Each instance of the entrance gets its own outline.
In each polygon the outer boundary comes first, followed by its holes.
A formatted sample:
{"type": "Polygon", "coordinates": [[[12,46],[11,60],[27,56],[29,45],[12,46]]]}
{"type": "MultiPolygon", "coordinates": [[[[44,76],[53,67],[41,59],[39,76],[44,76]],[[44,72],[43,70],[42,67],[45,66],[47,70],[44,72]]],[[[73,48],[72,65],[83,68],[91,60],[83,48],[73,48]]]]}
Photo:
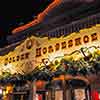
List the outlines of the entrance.
{"type": "Polygon", "coordinates": [[[64,80],[66,79],[62,80],[55,80],[51,83],[51,87],[50,85],[47,90],[48,92],[48,96],[46,100],[91,100],[91,89],[90,84],[86,81],[88,80],[82,80],[83,78],[82,79],[78,77],[74,78],[73,76],[73,78],[69,80],[64,80]]]}
{"type": "Polygon", "coordinates": [[[91,100],[91,92],[90,85],[88,85],[82,80],[73,80],[75,79],[69,81],[69,82],[71,89],[71,96],[72,94],[71,100],[91,100]]]}

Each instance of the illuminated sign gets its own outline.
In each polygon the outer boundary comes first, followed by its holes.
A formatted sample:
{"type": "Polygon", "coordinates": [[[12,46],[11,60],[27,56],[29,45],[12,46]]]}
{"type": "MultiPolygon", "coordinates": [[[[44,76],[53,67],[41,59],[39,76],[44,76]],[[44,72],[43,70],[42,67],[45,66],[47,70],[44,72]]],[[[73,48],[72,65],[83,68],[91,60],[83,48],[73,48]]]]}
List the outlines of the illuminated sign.
{"type": "Polygon", "coordinates": [[[98,46],[100,46],[100,25],[96,25],[91,28],[84,29],[77,33],[71,33],[70,35],[66,36],[62,36],[59,38],[54,38],[48,39],[48,37],[44,37],[42,38],[33,36],[29,37],[12,51],[7,54],[3,56],[0,56],[0,74],[1,76],[3,71],[7,71],[11,73],[11,74],[18,73],[24,74],[27,73],[31,72],[35,67],[40,65],[42,64],[44,59],[50,59],[48,60],[53,61],[56,57],[63,56],[67,54],[69,54],[76,50],[78,50],[83,47],[98,46]]]}
{"type": "Polygon", "coordinates": [[[63,38],[61,39],[64,41],[60,42],[59,39],[56,43],[56,41],[52,44],[47,46],[41,47],[36,48],[36,57],[42,56],[46,54],[46,53],[50,53],[48,54],[52,53],[57,52],[57,51],[66,49],[66,50],[70,48],[73,48],[74,46],[78,46],[86,44],[90,42],[92,42],[98,40],[98,38],[97,33],[94,33],[90,35],[85,35],[77,37],[72,39],[66,40],[63,38]]]}

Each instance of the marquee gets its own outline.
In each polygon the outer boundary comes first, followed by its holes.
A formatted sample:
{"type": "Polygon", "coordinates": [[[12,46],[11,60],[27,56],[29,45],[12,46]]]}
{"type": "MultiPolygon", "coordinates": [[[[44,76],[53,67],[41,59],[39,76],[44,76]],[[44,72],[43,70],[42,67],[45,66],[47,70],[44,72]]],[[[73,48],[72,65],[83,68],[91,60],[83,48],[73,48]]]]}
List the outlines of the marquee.
{"type": "MultiPolygon", "coordinates": [[[[6,71],[11,73],[12,74],[17,73],[24,74],[29,73],[34,70],[37,66],[42,66],[44,64],[45,59],[46,59],[51,62],[52,62],[57,58],[62,58],[66,56],[66,55],[70,55],[72,53],[77,50],[80,50],[80,48],[88,48],[92,46],[100,47],[100,26],[98,23],[97,25],[90,28],[80,30],[79,32],[75,33],[71,33],[70,35],[66,36],[62,36],[59,38],[54,38],[48,39],[48,37],[44,37],[42,38],[33,36],[29,37],[26,39],[18,46],[12,51],[7,54],[3,56],[0,56],[0,75],[2,75],[2,73],[6,71]]],[[[77,60],[78,56],[82,56],[80,57],[84,56],[80,53],[81,54],[76,54],[73,58],[73,60],[77,60]]],[[[92,50],[91,52],[93,52],[92,50]]],[[[45,62],[47,63],[49,62],[45,62]]]]}

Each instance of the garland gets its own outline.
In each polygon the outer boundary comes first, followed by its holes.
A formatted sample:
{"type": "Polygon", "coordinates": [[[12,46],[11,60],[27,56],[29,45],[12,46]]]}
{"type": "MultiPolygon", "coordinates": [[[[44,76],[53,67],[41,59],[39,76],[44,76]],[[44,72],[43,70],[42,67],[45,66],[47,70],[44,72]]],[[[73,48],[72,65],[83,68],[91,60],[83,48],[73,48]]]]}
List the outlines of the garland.
{"type": "Polygon", "coordinates": [[[100,70],[100,51],[99,47],[92,46],[94,47],[85,48],[81,48],[81,49],[74,52],[69,55],[64,55],[64,57],[59,57],[54,59],[54,61],[50,62],[48,63],[50,64],[45,64],[43,61],[44,67],[43,65],[41,66],[36,67],[36,69],[35,69],[30,73],[25,75],[17,74],[11,75],[10,72],[4,72],[2,76],[0,76],[0,83],[13,83],[25,81],[30,80],[28,81],[39,80],[51,81],[53,77],[58,77],[58,76],[63,74],[64,75],[68,74],[74,76],[80,75],[84,76],[88,76],[92,74],[98,74],[98,73],[100,70]],[[92,51],[89,50],[93,49],[92,50],[92,51]]]}

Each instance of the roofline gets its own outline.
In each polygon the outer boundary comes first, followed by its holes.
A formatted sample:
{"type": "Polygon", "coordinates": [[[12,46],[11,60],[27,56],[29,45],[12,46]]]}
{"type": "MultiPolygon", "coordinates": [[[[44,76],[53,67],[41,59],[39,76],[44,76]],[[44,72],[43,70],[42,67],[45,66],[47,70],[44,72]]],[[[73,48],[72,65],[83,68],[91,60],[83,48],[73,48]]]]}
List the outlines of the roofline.
{"type": "Polygon", "coordinates": [[[46,15],[53,9],[60,4],[61,4],[62,0],[54,0],[44,11],[38,14],[37,19],[34,20],[34,19],[30,22],[26,24],[16,28],[13,30],[12,29],[12,34],[15,34],[20,32],[26,30],[26,29],[36,25],[42,22],[46,15]]]}

